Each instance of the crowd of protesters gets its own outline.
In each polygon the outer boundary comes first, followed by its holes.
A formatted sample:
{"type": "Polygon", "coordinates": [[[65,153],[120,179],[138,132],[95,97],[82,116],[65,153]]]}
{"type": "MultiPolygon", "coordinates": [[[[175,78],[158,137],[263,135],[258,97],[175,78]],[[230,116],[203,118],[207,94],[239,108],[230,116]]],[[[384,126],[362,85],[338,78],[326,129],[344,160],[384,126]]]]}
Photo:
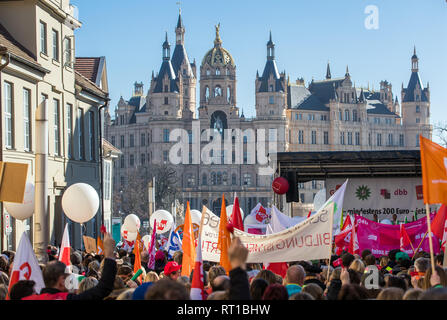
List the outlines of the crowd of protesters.
{"type": "MultiPolygon", "coordinates": [[[[344,252],[339,256],[333,255],[328,266],[328,260],[290,262],[284,277],[264,268],[261,264],[252,264],[246,263],[248,251],[236,237],[232,242],[229,252],[231,270],[226,270],[217,263],[204,262],[205,299],[210,300],[426,300],[447,300],[447,269],[442,268],[443,254],[435,257],[435,271],[433,275],[429,254],[421,251],[411,258],[404,252],[393,250],[386,255],[378,258],[371,254],[371,250],[363,250],[360,255],[344,252]]],[[[170,260],[167,253],[160,249],[156,252],[154,269],[148,269],[149,254],[146,250],[141,252],[141,265],[145,269],[139,278],[132,281],[135,257],[133,253],[115,247],[115,241],[107,234],[104,239],[104,255],[94,255],[72,250],[71,258],[72,272],[85,276],[76,289],[66,288],[67,273],[65,264],[57,260],[57,250],[53,247],[48,248],[48,263],[41,266],[45,288],[36,293],[33,280],[21,280],[12,286],[9,293],[9,300],[146,300],[189,300],[193,272],[188,276],[181,276],[182,251],[176,252],[170,260]]],[[[7,299],[9,278],[14,260],[14,252],[4,251],[0,257],[0,299],[7,299]]]]}

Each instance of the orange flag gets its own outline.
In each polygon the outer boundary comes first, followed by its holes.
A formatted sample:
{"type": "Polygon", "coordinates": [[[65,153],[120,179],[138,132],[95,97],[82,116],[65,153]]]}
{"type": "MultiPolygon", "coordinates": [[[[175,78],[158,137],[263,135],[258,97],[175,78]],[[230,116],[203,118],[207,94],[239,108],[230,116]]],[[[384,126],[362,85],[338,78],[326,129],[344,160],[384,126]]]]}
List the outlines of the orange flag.
{"type": "Polygon", "coordinates": [[[218,244],[217,248],[221,251],[220,258],[220,264],[225,270],[228,275],[231,268],[231,266],[228,255],[228,250],[230,246],[231,242],[230,233],[227,228],[227,224],[228,222],[226,212],[225,199],[223,194],[222,199],[222,204],[220,218],[219,227],[218,244]]]}
{"type": "Polygon", "coordinates": [[[420,135],[420,142],[421,162],[422,170],[423,192],[424,203],[427,204],[439,204],[437,203],[447,204],[447,149],[420,135]]]}
{"type": "Polygon", "coordinates": [[[181,276],[185,275],[189,277],[193,268],[194,270],[195,258],[194,232],[192,222],[192,218],[191,218],[189,201],[188,200],[185,216],[183,231],[182,248],[183,252],[181,276]]]}
{"type": "MultiPolygon", "coordinates": [[[[142,267],[141,264],[140,250],[139,247],[140,243],[139,241],[135,241],[134,249],[133,252],[135,256],[134,265],[134,271],[133,269],[134,274],[142,267]]],[[[142,276],[140,275],[139,279],[141,283],[141,280],[142,276]]]]}
{"type": "Polygon", "coordinates": [[[97,254],[100,255],[104,254],[104,249],[102,239],[99,237],[97,237],[97,254]]]}

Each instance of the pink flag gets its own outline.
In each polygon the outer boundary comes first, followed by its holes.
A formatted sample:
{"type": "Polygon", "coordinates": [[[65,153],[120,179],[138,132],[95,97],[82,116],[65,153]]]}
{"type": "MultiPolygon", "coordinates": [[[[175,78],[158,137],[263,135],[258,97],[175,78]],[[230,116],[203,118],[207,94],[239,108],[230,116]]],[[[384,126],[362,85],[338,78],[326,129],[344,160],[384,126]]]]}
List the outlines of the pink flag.
{"type": "Polygon", "coordinates": [[[17,251],[14,259],[8,291],[9,292],[14,284],[20,280],[32,280],[36,283],[34,287],[37,294],[41,292],[39,291],[45,287],[41,270],[36,257],[35,256],[30,242],[25,232],[24,232],[21,237],[17,251]]]}
{"type": "Polygon", "coordinates": [[[71,251],[69,236],[68,231],[68,222],[65,227],[61,245],[59,256],[58,260],[62,262],[67,266],[71,265],[70,259],[71,251]]]}
{"type": "Polygon", "coordinates": [[[199,237],[197,243],[196,251],[195,264],[191,286],[190,293],[191,300],[205,300],[204,282],[204,278],[202,254],[201,240],[201,236],[199,233],[199,237]]]}
{"type": "Polygon", "coordinates": [[[154,219],[154,227],[153,227],[151,240],[148,252],[149,252],[149,255],[148,268],[153,270],[154,268],[155,270],[155,260],[156,248],[155,244],[156,238],[156,219],[154,219]]]}

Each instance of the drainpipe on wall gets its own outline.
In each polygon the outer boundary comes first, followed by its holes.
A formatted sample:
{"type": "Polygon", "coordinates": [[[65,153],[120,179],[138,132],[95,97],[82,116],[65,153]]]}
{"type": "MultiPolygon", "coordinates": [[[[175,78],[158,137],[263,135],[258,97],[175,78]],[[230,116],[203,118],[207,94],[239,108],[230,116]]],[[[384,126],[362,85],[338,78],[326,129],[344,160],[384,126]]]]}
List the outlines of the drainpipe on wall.
{"type": "MultiPolygon", "coordinates": [[[[104,225],[104,187],[103,168],[103,152],[102,139],[103,141],[102,132],[103,128],[102,123],[102,118],[101,113],[103,108],[104,108],[108,105],[108,101],[106,101],[106,103],[100,107],[99,108],[99,140],[100,140],[99,144],[100,174],[100,187],[101,209],[101,225],[104,225]]],[[[108,230],[109,233],[112,230],[108,230]]],[[[95,236],[99,236],[99,233],[98,235],[95,236]]]]}
{"type": "MultiPolygon", "coordinates": [[[[1,73],[4,68],[9,64],[10,60],[10,56],[8,52],[7,53],[7,48],[3,46],[0,46],[0,161],[3,161],[3,139],[2,134],[3,118],[2,89],[3,87],[1,77],[1,73]],[[5,63],[2,63],[3,59],[6,59],[5,63]]],[[[0,202],[1,224],[0,228],[1,232],[0,241],[0,247],[2,251],[6,249],[8,249],[3,247],[3,240],[4,225],[3,206],[3,202],[0,202]]]]}

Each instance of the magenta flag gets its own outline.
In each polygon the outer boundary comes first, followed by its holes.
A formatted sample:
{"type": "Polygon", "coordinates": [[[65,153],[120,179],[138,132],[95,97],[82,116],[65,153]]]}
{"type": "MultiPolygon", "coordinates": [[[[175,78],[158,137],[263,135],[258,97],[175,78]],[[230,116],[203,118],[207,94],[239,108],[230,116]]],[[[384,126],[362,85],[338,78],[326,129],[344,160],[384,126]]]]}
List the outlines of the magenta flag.
{"type": "Polygon", "coordinates": [[[156,248],[155,244],[156,238],[156,219],[154,219],[154,226],[153,228],[151,240],[148,252],[149,252],[149,255],[148,268],[153,270],[155,267],[155,260],[156,248]]]}
{"type": "MultiPolygon", "coordinates": [[[[356,219],[358,222],[358,226],[356,231],[359,245],[359,252],[365,249],[370,249],[375,257],[379,257],[383,255],[387,255],[390,250],[400,248],[400,225],[390,225],[378,223],[358,215],[356,215],[356,219]]],[[[417,248],[427,231],[427,220],[425,216],[424,217],[413,222],[405,224],[405,229],[415,249],[417,248]]],[[[429,245],[429,235],[427,234],[420,247],[419,251],[430,252],[429,245]]],[[[438,238],[433,235],[433,246],[434,254],[438,254],[440,251],[438,238]]],[[[414,254],[410,244],[406,244],[403,250],[411,256],[414,254]]],[[[344,241],[349,241],[351,235],[348,235],[344,241]]],[[[433,218],[432,214],[431,221],[433,218]]]]}

